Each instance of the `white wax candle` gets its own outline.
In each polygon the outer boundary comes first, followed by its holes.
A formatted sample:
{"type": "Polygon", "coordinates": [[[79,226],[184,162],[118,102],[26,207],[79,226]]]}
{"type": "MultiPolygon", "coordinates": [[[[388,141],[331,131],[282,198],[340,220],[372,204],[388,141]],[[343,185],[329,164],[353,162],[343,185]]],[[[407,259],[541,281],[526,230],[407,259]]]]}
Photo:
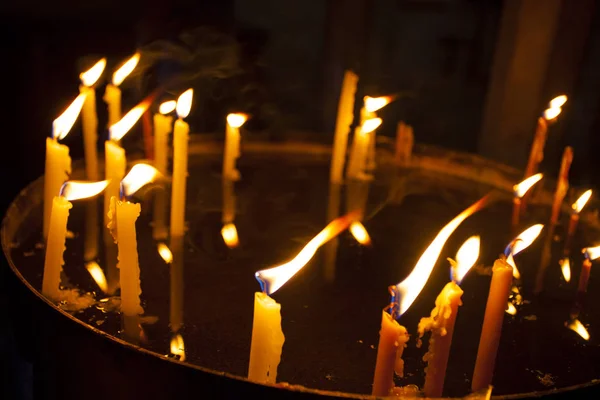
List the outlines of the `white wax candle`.
{"type": "MultiPolygon", "coordinates": [[[[107,140],[105,143],[105,179],[110,181],[104,193],[104,227],[106,228],[109,222],[108,212],[110,205],[110,199],[113,197],[119,198],[120,192],[120,185],[121,181],[125,175],[126,165],[127,164],[125,150],[120,146],[118,142],[111,140],[107,140]]],[[[110,241],[110,233],[107,229],[103,229],[105,242],[110,241]]]]}
{"type": "Polygon", "coordinates": [[[98,180],[97,141],[97,128],[98,122],[96,108],[95,88],[82,85],[80,87],[80,93],[87,95],[83,106],[82,113],[84,144],[84,149],[86,176],[89,180],[98,180]]]}
{"type": "Polygon", "coordinates": [[[178,119],[175,124],[173,145],[174,149],[171,204],[171,210],[170,231],[171,237],[178,236],[183,236],[185,231],[186,186],[187,174],[188,152],[189,125],[181,119],[178,119]]]}
{"type": "Polygon", "coordinates": [[[121,92],[120,88],[115,85],[111,83],[106,86],[105,93],[103,99],[108,107],[108,126],[111,126],[117,123],[121,118],[121,92]]]}
{"type": "Polygon", "coordinates": [[[42,294],[53,301],[58,301],[60,298],[60,286],[62,267],[64,263],[63,254],[65,249],[67,229],[67,223],[70,210],[73,204],[63,197],[56,195],[53,199],[52,204],[49,233],[46,248],[42,288],[42,294]]]}
{"type": "Polygon", "coordinates": [[[236,161],[240,154],[240,133],[239,129],[248,118],[243,114],[235,113],[227,116],[225,144],[222,175],[224,179],[235,181],[240,179],[240,174],[236,167],[236,161]]]}
{"type": "Polygon", "coordinates": [[[334,183],[341,184],[343,180],[343,172],[347,149],[348,137],[353,118],[355,94],[358,81],[358,76],[351,71],[346,71],[344,77],[338,106],[338,110],[335,129],[330,175],[330,181],[334,183]]]}
{"type": "Polygon", "coordinates": [[[50,225],[50,221],[53,202],[53,198],[58,195],[61,187],[68,177],[71,172],[71,159],[69,155],[69,148],[65,145],[59,144],[57,140],[50,138],[46,138],[46,145],[45,173],[44,180],[44,204],[43,229],[44,239],[47,239],[50,225]]]}

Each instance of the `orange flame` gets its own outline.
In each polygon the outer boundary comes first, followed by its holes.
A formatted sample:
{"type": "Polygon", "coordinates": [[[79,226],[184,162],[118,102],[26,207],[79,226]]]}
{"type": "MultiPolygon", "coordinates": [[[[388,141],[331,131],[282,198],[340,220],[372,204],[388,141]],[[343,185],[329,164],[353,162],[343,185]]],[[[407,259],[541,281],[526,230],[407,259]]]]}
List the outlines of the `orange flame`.
{"type": "Polygon", "coordinates": [[[561,107],[567,102],[568,98],[566,95],[560,95],[556,97],[549,102],[549,108],[559,108],[561,107]]]}
{"type": "Polygon", "coordinates": [[[455,265],[453,268],[453,280],[459,285],[464,277],[475,264],[479,257],[480,249],[480,236],[472,236],[464,242],[457,252],[455,265]]]}
{"type": "Polygon", "coordinates": [[[83,85],[89,87],[93,86],[98,80],[102,74],[106,66],[106,58],[102,58],[92,67],[88,70],[80,74],[80,79],[83,85]]]}
{"type": "Polygon", "coordinates": [[[121,181],[123,196],[127,197],[132,195],[145,185],[155,181],[162,176],[156,168],[150,165],[142,163],[140,163],[133,166],[127,175],[121,181]]]}
{"type": "Polygon", "coordinates": [[[139,120],[149,107],[150,103],[149,101],[144,101],[132,109],[123,117],[118,122],[113,125],[109,127],[109,136],[110,140],[117,141],[121,140],[124,136],[135,124],[139,120]]]}
{"type": "Polygon", "coordinates": [[[171,251],[167,245],[163,243],[159,243],[157,247],[158,252],[161,257],[165,262],[165,263],[170,264],[173,260],[173,255],[171,251]]]}
{"type": "Polygon", "coordinates": [[[240,127],[247,121],[248,117],[246,114],[240,113],[229,113],[226,118],[228,125],[234,128],[238,128],[240,127]]]}
{"type": "Polygon", "coordinates": [[[398,297],[399,315],[403,315],[417,297],[425,285],[435,265],[446,242],[451,235],[465,219],[481,209],[487,204],[489,197],[486,196],[481,199],[462,212],[446,225],[438,234],[422,255],[414,268],[408,277],[396,285],[399,296],[398,297]]]}
{"type": "Polygon", "coordinates": [[[513,275],[515,279],[520,279],[520,273],[516,265],[513,257],[521,252],[531,245],[537,238],[540,234],[543,229],[544,225],[542,224],[537,224],[528,228],[522,232],[510,243],[508,248],[509,252],[506,259],[506,262],[513,267],[513,275]]]}
{"type": "Polygon", "coordinates": [[[568,329],[569,329],[575,332],[581,336],[586,341],[590,339],[590,335],[589,333],[582,323],[577,319],[576,319],[572,321],[567,325],[568,329]]]}
{"type": "Polygon", "coordinates": [[[600,246],[596,246],[596,247],[589,248],[585,248],[581,251],[584,253],[587,253],[588,257],[591,259],[589,260],[594,260],[600,257],[600,246]]]}
{"type": "Polygon", "coordinates": [[[125,62],[120,68],[113,73],[112,82],[114,86],[119,86],[124,80],[135,68],[139,62],[140,58],[140,53],[135,53],[132,57],[125,62]]]}
{"type": "Polygon", "coordinates": [[[227,223],[222,227],[221,234],[226,245],[230,248],[236,248],[239,244],[239,240],[237,230],[235,224],[231,223],[227,223]]]}
{"type": "Polygon", "coordinates": [[[349,230],[352,235],[357,241],[359,243],[363,245],[371,245],[371,240],[370,236],[368,232],[362,223],[357,221],[352,223],[349,228],[349,230]]]}
{"type": "Polygon", "coordinates": [[[159,109],[159,113],[166,115],[172,112],[176,109],[177,101],[175,100],[170,100],[160,104],[159,109]]]}
{"type": "Polygon", "coordinates": [[[564,258],[566,259],[561,259],[559,262],[563,276],[566,282],[570,282],[571,276],[570,259],[568,258],[564,258]]]}
{"type": "Polygon", "coordinates": [[[65,182],[61,188],[60,193],[66,200],[71,201],[88,198],[95,196],[101,193],[107,186],[110,180],[106,180],[102,181],[95,182],[81,181],[69,181],[65,182]]]}
{"type": "Polygon", "coordinates": [[[372,132],[378,128],[381,124],[383,119],[379,118],[372,118],[367,120],[362,124],[361,129],[360,128],[361,133],[366,134],[372,132]]]}
{"type": "Polygon", "coordinates": [[[558,117],[558,116],[562,111],[563,110],[559,107],[553,107],[546,109],[544,112],[544,118],[549,121],[554,119],[558,117]]]}
{"type": "Polygon", "coordinates": [[[53,121],[53,138],[60,140],[64,138],[68,134],[78,117],[81,111],[83,105],[85,101],[86,95],[81,93],[69,106],[60,116],[53,121]]]}
{"type": "Polygon", "coordinates": [[[511,315],[516,315],[517,311],[516,307],[510,302],[507,303],[507,307],[505,311],[505,312],[511,315]]]}
{"type": "Polygon", "coordinates": [[[393,100],[392,96],[388,96],[376,97],[364,96],[364,106],[367,112],[375,112],[389,104],[393,100]]]}
{"type": "Polygon", "coordinates": [[[183,119],[188,116],[191,109],[192,102],[193,96],[193,89],[190,88],[180,95],[177,101],[176,110],[178,117],[183,119]]]}
{"type": "Polygon", "coordinates": [[[515,197],[522,198],[526,194],[529,189],[542,179],[543,175],[542,173],[538,173],[530,177],[529,177],[518,184],[513,186],[513,189],[515,197]]]}
{"type": "Polygon", "coordinates": [[[108,291],[108,286],[106,278],[104,273],[102,269],[97,262],[93,261],[87,263],[85,267],[92,277],[102,292],[107,293],[108,291]]]}
{"type": "Polygon", "coordinates": [[[307,244],[291,261],[272,268],[259,271],[255,273],[255,278],[260,282],[264,292],[268,295],[275,293],[280,288],[309,262],[321,246],[344,231],[358,216],[358,212],[353,212],[332,221],[307,244]]]}
{"type": "Polygon", "coordinates": [[[180,361],[185,361],[185,347],[183,339],[181,335],[179,334],[175,334],[172,338],[170,342],[170,351],[172,355],[178,356],[180,361]]]}
{"type": "Polygon", "coordinates": [[[581,211],[585,206],[591,197],[592,193],[591,189],[583,193],[578,199],[575,203],[573,203],[572,208],[576,214],[580,213],[581,211]]]}
{"type": "Polygon", "coordinates": [[[516,279],[520,279],[521,275],[520,276],[520,272],[517,267],[512,254],[508,254],[510,255],[506,258],[506,263],[512,267],[513,269],[513,277],[516,279]]]}

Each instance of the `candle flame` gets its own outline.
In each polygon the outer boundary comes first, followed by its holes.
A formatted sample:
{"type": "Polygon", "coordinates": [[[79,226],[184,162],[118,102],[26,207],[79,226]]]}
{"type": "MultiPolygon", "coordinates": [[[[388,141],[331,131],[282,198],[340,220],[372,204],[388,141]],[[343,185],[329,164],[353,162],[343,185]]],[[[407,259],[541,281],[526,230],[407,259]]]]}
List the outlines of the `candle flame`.
{"type": "Polygon", "coordinates": [[[516,315],[517,311],[517,310],[513,303],[509,302],[507,303],[507,307],[505,311],[508,314],[512,315],[516,315]]]}
{"type": "Polygon", "coordinates": [[[122,83],[127,76],[133,71],[139,62],[140,58],[140,53],[135,53],[132,57],[127,60],[120,68],[113,73],[112,81],[113,85],[118,86],[122,83]]]}
{"type": "Polygon", "coordinates": [[[239,244],[239,240],[237,230],[235,224],[229,223],[223,226],[221,230],[221,234],[226,245],[230,248],[236,248],[239,244]]]}
{"type": "Polygon", "coordinates": [[[553,107],[546,109],[544,112],[544,118],[549,121],[550,121],[558,117],[558,116],[562,111],[563,110],[559,107],[553,107]]]}
{"type": "Polygon", "coordinates": [[[367,120],[362,124],[361,129],[360,129],[363,134],[366,134],[372,132],[378,128],[381,124],[383,119],[379,118],[372,118],[367,120]]]}
{"type": "Polygon", "coordinates": [[[589,333],[582,323],[577,319],[576,319],[572,321],[567,325],[568,329],[569,329],[575,332],[580,335],[583,339],[587,341],[590,337],[589,333]]]}
{"type": "Polygon", "coordinates": [[[172,338],[170,342],[170,351],[172,355],[178,356],[180,361],[185,361],[185,347],[183,339],[181,335],[177,333],[172,338]]]}
{"type": "Polygon", "coordinates": [[[568,258],[564,258],[566,259],[561,259],[559,262],[563,276],[566,282],[570,282],[571,276],[570,259],[568,258]]]}
{"type": "Polygon", "coordinates": [[[371,238],[363,224],[357,221],[350,224],[349,230],[354,238],[355,238],[357,242],[363,245],[371,245],[371,238]]]}
{"type": "Polygon", "coordinates": [[[88,70],[80,74],[80,79],[83,85],[89,87],[93,86],[98,80],[102,74],[106,66],[106,58],[102,58],[92,67],[88,70]]]}
{"type": "Polygon", "coordinates": [[[159,113],[163,114],[164,115],[168,114],[172,112],[176,109],[177,101],[175,100],[170,100],[160,104],[159,109],[159,113]]]}
{"type": "Polygon", "coordinates": [[[583,193],[578,199],[575,203],[573,203],[572,208],[576,214],[580,213],[581,211],[585,206],[591,197],[592,193],[591,189],[583,193]]]}
{"type": "Polygon", "coordinates": [[[95,196],[101,193],[107,186],[110,180],[99,181],[95,182],[81,181],[73,181],[68,181],[63,184],[60,191],[60,195],[64,197],[66,200],[71,201],[88,198],[95,196]]]}
{"type": "Polygon", "coordinates": [[[535,224],[522,232],[513,240],[512,244],[512,248],[511,255],[517,255],[531,245],[537,238],[541,233],[544,227],[544,224],[535,224]]]}
{"type": "Polygon", "coordinates": [[[190,88],[180,95],[177,101],[176,110],[178,117],[183,119],[188,116],[191,109],[192,102],[193,96],[193,90],[194,89],[190,88]]]}
{"type": "Polygon", "coordinates": [[[151,102],[143,102],[138,105],[132,109],[116,123],[109,127],[109,136],[110,140],[117,141],[121,140],[131,129],[147,110],[151,102]]]}
{"type": "Polygon", "coordinates": [[[524,180],[518,184],[513,186],[513,189],[515,197],[522,198],[527,192],[532,187],[538,182],[542,179],[543,175],[542,173],[538,173],[531,176],[524,180]]]}
{"type": "Polygon", "coordinates": [[[597,247],[585,248],[581,251],[591,260],[594,260],[600,257],[600,246],[595,246],[597,247]]]}
{"type": "Polygon", "coordinates": [[[481,209],[487,204],[489,197],[485,196],[458,215],[445,226],[441,230],[422,255],[408,277],[396,285],[397,296],[393,300],[398,307],[398,316],[405,313],[417,297],[425,285],[435,265],[446,242],[451,235],[465,219],[481,209]]]}
{"type": "Polygon", "coordinates": [[[238,128],[240,127],[247,121],[248,117],[246,114],[240,113],[229,113],[226,118],[228,125],[234,128],[238,128]]]}
{"type": "Polygon", "coordinates": [[[157,247],[158,252],[161,257],[165,262],[165,263],[170,264],[173,260],[173,255],[171,251],[167,245],[163,243],[159,243],[157,247]]]}
{"type": "Polygon", "coordinates": [[[508,254],[510,255],[506,258],[506,263],[512,267],[513,269],[513,277],[516,279],[520,279],[521,276],[519,271],[517,267],[512,254],[508,254]]]}
{"type": "Polygon", "coordinates": [[[320,232],[290,261],[272,268],[259,271],[255,273],[255,277],[259,282],[264,292],[268,295],[275,293],[280,288],[309,262],[321,246],[344,231],[358,216],[358,212],[353,212],[333,220],[320,232]]]}
{"type": "Polygon", "coordinates": [[[86,95],[81,93],[67,108],[60,116],[53,121],[52,135],[54,139],[60,140],[67,136],[78,117],[81,111],[83,105],[85,101],[86,95]]]}
{"type": "Polygon", "coordinates": [[[121,182],[122,190],[122,196],[127,197],[131,196],[141,188],[147,184],[153,182],[162,176],[156,168],[150,165],[144,163],[140,163],[133,166],[127,175],[123,179],[121,182]]]}
{"type": "Polygon", "coordinates": [[[93,261],[86,264],[86,268],[102,292],[107,293],[108,291],[108,286],[106,278],[104,273],[102,269],[97,262],[93,261]]]}
{"type": "Polygon", "coordinates": [[[472,236],[466,240],[456,253],[456,263],[454,269],[454,280],[459,285],[464,277],[475,264],[479,257],[480,249],[480,236],[472,236]]]}
{"type": "Polygon", "coordinates": [[[364,96],[364,106],[367,112],[375,112],[389,104],[392,100],[392,96],[388,96],[376,97],[364,96]]]}
{"type": "Polygon", "coordinates": [[[561,107],[567,102],[568,98],[567,96],[563,94],[556,97],[549,102],[549,108],[559,108],[561,107]]]}

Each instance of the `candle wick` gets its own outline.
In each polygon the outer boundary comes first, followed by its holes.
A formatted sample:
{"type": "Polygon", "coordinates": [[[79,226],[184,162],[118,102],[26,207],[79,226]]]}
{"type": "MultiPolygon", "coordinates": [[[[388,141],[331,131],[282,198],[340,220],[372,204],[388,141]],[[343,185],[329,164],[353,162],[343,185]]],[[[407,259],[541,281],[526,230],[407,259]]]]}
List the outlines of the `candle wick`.
{"type": "Polygon", "coordinates": [[[68,181],[65,181],[62,185],[59,191],[59,197],[65,197],[65,191],[67,187],[68,183],[68,181]]]}
{"type": "Polygon", "coordinates": [[[400,316],[399,312],[400,306],[400,294],[397,287],[393,285],[388,287],[388,291],[391,297],[389,305],[385,308],[393,319],[398,319],[400,316]]]}
{"type": "Polygon", "coordinates": [[[122,182],[120,184],[119,193],[119,197],[121,201],[125,201],[127,199],[124,186],[122,182]]]}

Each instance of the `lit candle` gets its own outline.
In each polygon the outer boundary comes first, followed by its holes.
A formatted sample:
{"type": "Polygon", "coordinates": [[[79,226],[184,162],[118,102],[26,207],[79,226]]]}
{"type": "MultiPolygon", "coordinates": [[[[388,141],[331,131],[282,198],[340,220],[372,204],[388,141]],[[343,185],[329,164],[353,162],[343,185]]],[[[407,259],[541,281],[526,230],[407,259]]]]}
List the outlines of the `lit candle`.
{"type": "Polygon", "coordinates": [[[425,285],[436,263],[447,240],[464,220],[487,205],[490,200],[490,196],[485,196],[458,215],[445,226],[441,230],[422,255],[408,277],[396,285],[390,286],[391,300],[390,304],[383,312],[374,378],[372,394],[376,396],[389,396],[394,388],[394,371],[401,377],[403,372],[400,367],[404,365],[401,359],[403,349],[408,338],[404,327],[398,324],[396,320],[405,313],[417,297],[425,285]]]}
{"type": "Polygon", "coordinates": [[[107,85],[105,90],[104,99],[108,107],[108,126],[111,126],[117,123],[121,118],[121,91],[119,87],[120,85],[130,73],[134,70],[138,63],[141,55],[137,53],[130,58],[118,69],[113,73],[112,82],[107,85]]]}
{"type": "Polygon", "coordinates": [[[122,180],[120,198],[112,197],[110,205],[108,226],[118,246],[118,265],[120,272],[121,302],[121,310],[125,317],[133,317],[143,313],[140,303],[141,286],[140,279],[140,269],[138,260],[137,241],[135,223],[141,211],[141,204],[128,202],[127,198],[132,195],[145,185],[157,179],[161,174],[153,167],[146,164],[136,164],[122,180]]]}
{"type": "Polygon", "coordinates": [[[367,120],[360,126],[355,129],[355,133],[352,144],[352,149],[346,177],[349,179],[366,180],[373,178],[365,172],[367,155],[369,142],[369,134],[379,127],[383,121],[379,118],[373,118],[367,120]]]}
{"type": "Polygon", "coordinates": [[[225,243],[229,248],[236,248],[239,244],[239,240],[236,227],[234,223],[235,215],[235,202],[236,200],[234,190],[234,182],[226,179],[223,182],[223,202],[222,221],[223,225],[221,233],[225,243]]]}
{"type": "Polygon", "coordinates": [[[178,236],[183,236],[185,231],[186,182],[187,176],[188,152],[188,145],[189,125],[182,120],[187,117],[191,109],[193,94],[193,89],[189,89],[180,95],[177,101],[176,109],[178,117],[174,127],[174,136],[173,145],[174,149],[171,204],[170,229],[171,237],[178,236]]]}
{"type": "Polygon", "coordinates": [[[58,140],[63,139],[69,132],[76,120],[80,112],[85,100],[85,95],[80,94],[65,111],[53,122],[52,137],[46,139],[46,153],[45,164],[44,187],[43,234],[45,240],[47,239],[50,225],[50,216],[54,198],[71,172],[71,159],[69,155],[69,148],[65,145],[58,144],[58,140]]]}
{"type": "Polygon", "coordinates": [[[581,251],[584,255],[584,260],[582,264],[574,305],[570,313],[571,319],[577,319],[583,306],[585,299],[591,270],[592,262],[600,257],[600,246],[595,246],[597,247],[585,248],[581,251]]]}
{"type": "MultiPolygon", "coordinates": [[[[387,105],[393,100],[392,96],[376,97],[365,96],[363,100],[364,104],[360,113],[360,124],[362,125],[366,120],[377,117],[376,112],[387,105]]],[[[369,135],[369,143],[365,168],[370,171],[374,170],[376,166],[376,135],[374,130],[369,135]]]]}
{"type": "Polygon", "coordinates": [[[86,175],[89,180],[97,180],[99,176],[98,173],[97,146],[97,127],[98,123],[96,107],[96,99],[94,86],[102,74],[106,65],[106,59],[104,58],[97,62],[94,66],[87,71],[80,74],[81,84],[79,89],[81,94],[85,94],[86,97],[82,112],[83,131],[84,139],[84,146],[86,175]]]}
{"type": "Polygon", "coordinates": [[[358,76],[351,71],[345,71],[338,107],[332,152],[332,157],[330,173],[330,181],[334,183],[341,184],[343,180],[342,176],[344,167],[347,149],[348,137],[353,118],[354,108],[355,94],[358,81],[358,76]]]}
{"type": "Polygon", "coordinates": [[[568,174],[573,158],[573,149],[568,145],[564,150],[555,194],[552,209],[550,224],[552,228],[557,224],[560,213],[561,206],[565,196],[566,196],[569,186],[568,174]]]}
{"type": "Polygon", "coordinates": [[[414,135],[412,126],[406,124],[402,121],[400,121],[397,126],[396,142],[395,157],[395,161],[396,165],[406,167],[410,164],[414,142],[414,135]]]}
{"type": "Polygon", "coordinates": [[[239,113],[233,113],[227,115],[226,122],[226,133],[224,154],[222,175],[224,179],[235,181],[240,179],[240,174],[236,167],[236,161],[240,154],[240,134],[239,129],[247,120],[247,115],[239,113]]]}
{"type": "Polygon", "coordinates": [[[592,190],[588,190],[582,194],[575,203],[572,204],[572,211],[569,222],[566,239],[565,238],[564,255],[567,256],[570,254],[570,245],[572,238],[574,235],[578,224],[580,212],[581,212],[591,197],[592,193],[592,190]]]}
{"type": "Polygon", "coordinates": [[[371,243],[370,235],[362,223],[368,199],[370,183],[369,181],[355,180],[350,180],[347,184],[347,190],[346,209],[352,211],[356,211],[357,217],[355,221],[354,220],[348,229],[357,242],[363,245],[370,245],[371,243]]]}
{"type": "Polygon", "coordinates": [[[69,211],[72,207],[71,201],[95,196],[104,190],[107,184],[107,181],[97,182],[89,182],[67,181],[60,189],[57,194],[53,199],[49,232],[47,241],[43,274],[42,290],[42,294],[53,301],[59,301],[61,297],[60,284],[62,267],[64,264],[63,254],[66,247],[67,221],[68,221],[69,211]]]}
{"type": "MultiPolygon", "coordinates": [[[[173,117],[168,114],[175,110],[177,102],[174,100],[162,103],[159,107],[159,113],[154,115],[154,165],[163,175],[168,176],[168,162],[169,142],[168,137],[173,128],[173,117]]],[[[165,240],[168,235],[166,224],[167,200],[166,191],[160,190],[155,194],[154,203],[153,228],[153,236],[155,240],[165,240]]]]}
{"type": "Polygon", "coordinates": [[[285,339],[281,327],[281,305],[270,297],[309,262],[320,247],[343,231],[347,229],[354,216],[349,214],[331,222],[304,247],[291,261],[272,268],[256,272],[255,276],[262,288],[262,293],[255,293],[254,313],[249,366],[248,379],[260,383],[275,383],[283,345],[285,339]]]}
{"type": "Polygon", "coordinates": [[[450,260],[452,265],[451,270],[452,280],[443,289],[435,301],[435,307],[432,311],[430,317],[420,319],[418,327],[419,338],[421,339],[427,330],[431,332],[428,350],[423,359],[427,362],[426,375],[424,387],[425,396],[435,398],[442,396],[446,371],[458,308],[462,305],[461,298],[463,291],[459,286],[461,281],[477,260],[479,256],[480,240],[477,235],[468,239],[461,247],[456,255],[456,261],[450,260]]]}
{"type": "Polygon", "coordinates": [[[526,193],[539,181],[543,178],[543,174],[539,173],[529,177],[518,184],[513,186],[513,205],[512,224],[512,228],[514,232],[518,227],[520,218],[521,200],[526,193]]]}
{"type": "Polygon", "coordinates": [[[478,349],[477,356],[472,382],[472,388],[474,392],[488,387],[492,381],[495,362],[503,324],[504,314],[506,309],[513,280],[513,275],[518,276],[518,271],[512,257],[531,245],[541,232],[543,225],[539,224],[527,229],[515,238],[505,249],[504,258],[496,260],[494,264],[492,277],[478,349]]]}

